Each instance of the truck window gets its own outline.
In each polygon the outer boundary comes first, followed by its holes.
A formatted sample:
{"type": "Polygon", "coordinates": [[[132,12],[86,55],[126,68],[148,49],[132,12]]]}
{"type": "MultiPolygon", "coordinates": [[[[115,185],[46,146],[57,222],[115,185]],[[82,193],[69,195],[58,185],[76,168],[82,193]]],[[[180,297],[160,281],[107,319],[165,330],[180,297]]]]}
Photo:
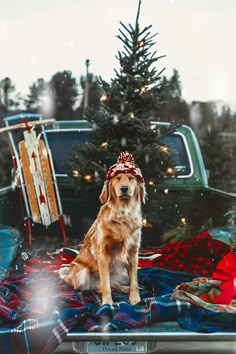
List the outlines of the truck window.
{"type": "Polygon", "coordinates": [[[178,176],[186,176],[186,177],[192,173],[191,168],[191,159],[187,151],[187,147],[181,134],[177,133],[176,134],[168,136],[163,137],[160,139],[160,143],[168,145],[171,149],[175,151],[176,167],[176,168],[178,172],[178,176]]]}
{"type": "MultiPolygon", "coordinates": [[[[78,144],[84,143],[90,139],[90,134],[88,130],[66,130],[64,131],[48,131],[47,135],[53,158],[54,161],[55,171],[57,175],[67,175],[66,163],[74,146],[78,144]]],[[[171,149],[175,150],[176,166],[177,171],[178,169],[178,175],[182,177],[186,177],[191,174],[191,164],[190,157],[187,151],[187,147],[183,138],[181,134],[177,133],[176,134],[164,137],[161,138],[160,142],[163,144],[167,144],[171,149]]]]}
{"type": "Polygon", "coordinates": [[[73,146],[84,143],[89,140],[89,131],[74,130],[67,130],[63,131],[48,131],[47,134],[48,139],[53,158],[56,175],[69,175],[66,167],[66,163],[73,149],[73,146]]]}

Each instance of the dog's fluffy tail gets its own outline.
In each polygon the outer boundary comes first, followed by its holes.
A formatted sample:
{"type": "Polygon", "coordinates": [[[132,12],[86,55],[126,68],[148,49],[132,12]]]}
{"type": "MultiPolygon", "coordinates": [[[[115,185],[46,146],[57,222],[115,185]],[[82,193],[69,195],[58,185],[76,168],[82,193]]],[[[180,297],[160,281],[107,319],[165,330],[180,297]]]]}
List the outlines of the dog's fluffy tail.
{"type": "Polygon", "coordinates": [[[69,285],[73,286],[76,290],[78,289],[83,291],[84,290],[100,290],[100,283],[99,279],[98,272],[92,273],[91,272],[88,268],[84,267],[80,268],[82,266],[75,262],[73,262],[69,265],[66,265],[61,267],[59,271],[59,278],[63,280],[69,285]]]}
{"type": "Polygon", "coordinates": [[[59,274],[60,279],[64,279],[66,275],[67,276],[69,274],[70,270],[69,264],[68,266],[63,266],[61,269],[60,267],[59,274]]]}

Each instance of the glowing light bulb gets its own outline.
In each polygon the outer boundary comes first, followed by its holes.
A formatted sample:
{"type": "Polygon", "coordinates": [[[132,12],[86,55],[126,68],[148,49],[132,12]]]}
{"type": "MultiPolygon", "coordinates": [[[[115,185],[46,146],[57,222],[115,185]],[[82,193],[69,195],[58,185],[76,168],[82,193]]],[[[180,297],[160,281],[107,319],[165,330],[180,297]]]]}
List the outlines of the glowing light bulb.
{"type": "Polygon", "coordinates": [[[106,94],[104,93],[106,92],[102,93],[102,95],[100,99],[100,101],[105,102],[103,101],[107,101],[108,98],[106,94]]]}
{"type": "Polygon", "coordinates": [[[130,118],[134,119],[135,115],[134,112],[130,112],[129,114],[130,118]]]}
{"type": "Polygon", "coordinates": [[[79,171],[75,169],[75,170],[72,171],[72,173],[74,177],[78,177],[80,173],[79,172],[79,171]]]}
{"type": "Polygon", "coordinates": [[[87,182],[91,182],[92,178],[92,175],[88,174],[84,176],[84,178],[87,182]]]}
{"type": "Polygon", "coordinates": [[[170,167],[168,168],[167,168],[166,172],[169,174],[173,174],[174,172],[174,170],[170,167]]]}
{"type": "Polygon", "coordinates": [[[140,90],[141,93],[145,93],[146,91],[145,87],[143,85],[140,90]]]}
{"type": "Polygon", "coordinates": [[[142,224],[145,228],[147,225],[147,219],[143,218],[142,223],[142,224]]]}
{"type": "Polygon", "coordinates": [[[100,145],[102,146],[100,147],[107,148],[109,144],[107,143],[109,142],[104,142],[100,145]]]}
{"type": "Polygon", "coordinates": [[[160,149],[161,152],[163,152],[167,153],[168,151],[168,147],[164,146],[161,146],[160,149]]]}

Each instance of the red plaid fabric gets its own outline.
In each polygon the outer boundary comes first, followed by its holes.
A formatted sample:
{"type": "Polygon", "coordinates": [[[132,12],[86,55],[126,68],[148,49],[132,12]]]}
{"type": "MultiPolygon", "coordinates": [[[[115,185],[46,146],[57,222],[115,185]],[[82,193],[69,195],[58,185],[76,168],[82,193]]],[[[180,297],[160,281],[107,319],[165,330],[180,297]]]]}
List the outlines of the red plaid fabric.
{"type": "Polygon", "coordinates": [[[230,246],[218,240],[212,238],[209,232],[203,232],[203,233],[185,240],[169,242],[168,244],[164,245],[159,249],[161,256],[157,258],[153,261],[153,266],[173,270],[177,270],[185,272],[189,272],[207,277],[211,277],[219,260],[223,258],[225,254],[229,252],[230,246]]]}

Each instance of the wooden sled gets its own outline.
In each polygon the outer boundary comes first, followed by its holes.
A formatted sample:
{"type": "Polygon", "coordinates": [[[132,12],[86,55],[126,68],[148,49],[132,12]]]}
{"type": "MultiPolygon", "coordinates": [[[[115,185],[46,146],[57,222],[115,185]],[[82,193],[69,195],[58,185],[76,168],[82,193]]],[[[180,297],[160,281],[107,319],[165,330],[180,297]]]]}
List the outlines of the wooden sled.
{"type": "Polygon", "coordinates": [[[41,223],[41,218],[39,209],[36,195],[34,185],[32,174],[31,174],[29,161],[27,151],[25,144],[25,141],[21,141],[19,144],[19,151],[22,163],[22,168],[25,181],[25,185],[27,190],[28,198],[31,211],[32,219],[34,222],[41,223]]]}
{"type": "MultiPolygon", "coordinates": [[[[47,226],[59,219],[59,216],[56,199],[48,156],[45,144],[42,140],[39,140],[38,145],[38,151],[34,153],[38,155],[38,160],[37,171],[35,171],[30,160],[29,151],[27,152],[26,142],[22,140],[19,144],[19,150],[22,164],[22,168],[25,182],[25,185],[29,202],[33,222],[41,223],[46,226],[47,226]]],[[[35,162],[36,156],[34,156],[33,165],[35,162]]]]}
{"type": "MultiPolygon", "coordinates": [[[[55,119],[49,119],[45,120],[41,119],[37,120],[29,121],[21,115],[20,115],[5,118],[7,127],[0,129],[0,133],[7,132],[9,137],[9,143],[13,160],[14,167],[19,176],[19,185],[21,198],[24,200],[26,216],[25,220],[30,249],[32,244],[31,222],[39,223],[47,227],[52,223],[58,220],[60,224],[65,246],[67,242],[66,237],[64,217],[62,211],[59,193],[56,181],[52,158],[44,129],[41,127],[42,135],[43,139],[39,139],[36,135],[35,130],[30,128],[37,126],[42,126],[55,121],[55,119]],[[18,143],[18,150],[15,144],[12,131],[16,129],[24,129],[23,135],[25,139],[18,143]],[[24,122],[9,126],[9,122],[20,118],[24,122]]],[[[26,114],[26,118],[38,117],[42,116],[38,114],[26,114]]]]}

